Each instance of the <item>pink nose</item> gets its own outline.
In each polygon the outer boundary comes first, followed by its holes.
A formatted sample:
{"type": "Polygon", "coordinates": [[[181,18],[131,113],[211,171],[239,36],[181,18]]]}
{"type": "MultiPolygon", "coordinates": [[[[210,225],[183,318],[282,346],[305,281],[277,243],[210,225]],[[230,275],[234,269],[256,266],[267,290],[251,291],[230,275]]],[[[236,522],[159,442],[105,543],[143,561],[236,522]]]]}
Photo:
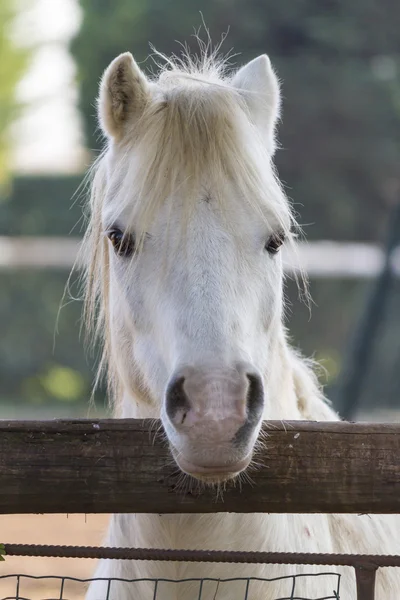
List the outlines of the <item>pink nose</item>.
{"type": "Polygon", "coordinates": [[[264,394],[262,381],[259,375],[246,364],[242,363],[231,369],[217,369],[186,367],[178,371],[172,379],[167,389],[165,401],[166,405],[166,413],[171,423],[177,432],[188,433],[190,429],[201,429],[205,434],[210,433],[214,439],[222,441],[232,440],[240,434],[240,439],[235,441],[242,442],[251,434],[261,418],[264,401],[264,394]]]}

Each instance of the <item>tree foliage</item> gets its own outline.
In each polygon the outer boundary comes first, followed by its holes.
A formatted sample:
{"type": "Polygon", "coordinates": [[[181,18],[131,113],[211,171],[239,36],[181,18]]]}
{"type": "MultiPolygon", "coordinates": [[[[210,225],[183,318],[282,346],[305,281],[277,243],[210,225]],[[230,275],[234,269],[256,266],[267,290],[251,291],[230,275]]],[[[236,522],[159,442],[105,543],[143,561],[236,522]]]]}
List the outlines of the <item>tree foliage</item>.
{"type": "MultiPolygon", "coordinates": [[[[398,75],[400,68],[400,39],[398,32],[400,5],[396,0],[299,0],[295,2],[278,2],[266,0],[204,0],[201,4],[180,0],[169,3],[158,0],[81,0],[84,18],[82,27],[71,48],[79,69],[82,111],[84,116],[89,147],[96,149],[101,145],[95,118],[95,101],[101,72],[118,53],[131,49],[138,61],[144,61],[150,50],[149,41],[166,54],[182,50],[175,40],[189,40],[194,26],[201,24],[200,8],[214,41],[218,41],[229,25],[231,31],[223,47],[242,53],[235,59],[240,63],[264,52],[269,54],[283,82],[283,119],[280,131],[282,149],[277,156],[278,169],[310,238],[330,237],[338,239],[375,239],[381,235],[387,207],[399,194],[399,166],[400,152],[394,133],[400,127],[400,91],[398,75]]],[[[147,59],[142,66],[149,71],[153,62],[147,59]]]]}
{"type": "Polygon", "coordinates": [[[15,0],[1,0],[0,5],[0,119],[0,186],[5,182],[9,169],[9,154],[10,148],[9,131],[9,127],[16,113],[17,104],[15,96],[16,86],[22,75],[26,66],[26,51],[21,48],[17,47],[11,36],[11,27],[16,14],[15,0]]]}

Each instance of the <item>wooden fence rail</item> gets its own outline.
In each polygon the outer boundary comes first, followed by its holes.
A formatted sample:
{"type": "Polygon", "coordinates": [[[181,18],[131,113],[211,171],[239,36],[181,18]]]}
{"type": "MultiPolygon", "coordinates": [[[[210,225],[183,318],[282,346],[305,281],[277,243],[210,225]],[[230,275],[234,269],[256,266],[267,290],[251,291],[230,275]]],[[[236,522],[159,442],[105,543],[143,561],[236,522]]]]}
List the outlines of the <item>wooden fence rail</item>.
{"type": "Polygon", "coordinates": [[[217,495],[214,489],[201,490],[195,481],[189,492],[178,485],[181,480],[162,436],[155,434],[158,424],[148,420],[58,420],[41,422],[0,421],[0,513],[66,513],[133,512],[151,513],[270,512],[299,512],[400,513],[400,424],[359,424],[332,422],[270,421],[263,423],[268,438],[265,450],[256,459],[264,465],[249,473],[253,482],[226,486],[226,491],[217,495]]]}

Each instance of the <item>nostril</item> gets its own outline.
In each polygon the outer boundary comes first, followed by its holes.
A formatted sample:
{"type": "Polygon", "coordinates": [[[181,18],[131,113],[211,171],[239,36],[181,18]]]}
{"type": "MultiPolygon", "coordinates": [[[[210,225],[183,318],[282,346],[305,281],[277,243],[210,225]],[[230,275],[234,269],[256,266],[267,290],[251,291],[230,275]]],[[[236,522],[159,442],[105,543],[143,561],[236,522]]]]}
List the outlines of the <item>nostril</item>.
{"type": "Polygon", "coordinates": [[[249,386],[247,396],[248,421],[257,423],[259,420],[261,418],[264,406],[264,392],[263,385],[261,377],[257,374],[253,373],[247,373],[247,377],[249,382],[249,386]]]}
{"type": "Polygon", "coordinates": [[[189,400],[184,388],[185,377],[181,376],[171,381],[166,392],[166,412],[170,420],[176,423],[183,424],[186,418],[187,413],[190,408],[189,400]]]}
{"type": "Polygon", "coordinates": [[[233,442],[236,447],[242,448],[247,446],[256,428],[259,424],[262,417],[264,405],[264,391],[262,379],[257,373],[245,373],[248,380],[248,386],[246,398],[247,416],[245,424],[236,432],[233,442]]]}

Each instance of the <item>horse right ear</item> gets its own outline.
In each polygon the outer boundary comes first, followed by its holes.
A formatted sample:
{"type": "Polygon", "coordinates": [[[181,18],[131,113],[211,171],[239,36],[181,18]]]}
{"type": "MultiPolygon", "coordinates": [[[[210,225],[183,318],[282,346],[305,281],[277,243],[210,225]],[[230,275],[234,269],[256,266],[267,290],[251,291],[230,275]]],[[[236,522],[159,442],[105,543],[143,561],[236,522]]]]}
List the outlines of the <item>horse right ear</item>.
{"type": "Polygon", "coordinates": [[[150,86],[144,74],[135,61],[131,53],[127,52],[120,55],[111,63],[105,71],[101,81],[98,103],[98,118],[103,131],[109,137],[120,140],[123,136],[127,124],[131,124],[134,120],[140,117],[150,99],[150,86]]]}
{"type": "Polygon", "coordinates": [[[244,66],[240,69],[236,73],[231,81],[232,86],[239,90],[244,96],[249,114],[252,120],[264,137],[268,146],[271,155],[275,152],[275,130],[276,122],[279,116],[280,108],[280,98],[279,81],[273,70],[269,59],[267,55],[261,55],[244,66]]]}

